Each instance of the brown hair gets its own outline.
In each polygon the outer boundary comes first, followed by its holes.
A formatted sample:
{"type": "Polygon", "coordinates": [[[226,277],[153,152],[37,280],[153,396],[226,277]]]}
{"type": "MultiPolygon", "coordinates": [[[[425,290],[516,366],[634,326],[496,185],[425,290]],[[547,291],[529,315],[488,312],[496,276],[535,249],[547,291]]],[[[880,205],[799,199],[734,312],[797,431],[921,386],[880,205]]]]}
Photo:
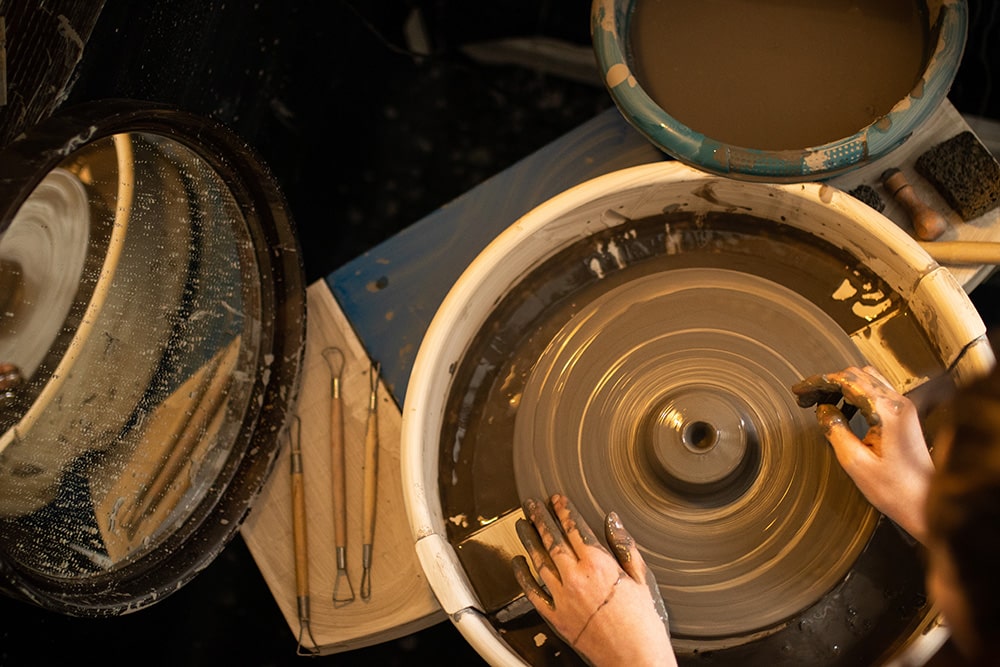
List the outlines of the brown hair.
{"type": "Polygon", "coordinates": [[[927,504],[928,529],[931,540],[941,543],[949,550],[968,604],[973,628],[981,647],[989,655],[995,655],[1000,643],[997,637],[1000,632],[1000,371],[995,369],[989,375],[959,389],[951,400],[952,442],[932,481],[927,504]]]}

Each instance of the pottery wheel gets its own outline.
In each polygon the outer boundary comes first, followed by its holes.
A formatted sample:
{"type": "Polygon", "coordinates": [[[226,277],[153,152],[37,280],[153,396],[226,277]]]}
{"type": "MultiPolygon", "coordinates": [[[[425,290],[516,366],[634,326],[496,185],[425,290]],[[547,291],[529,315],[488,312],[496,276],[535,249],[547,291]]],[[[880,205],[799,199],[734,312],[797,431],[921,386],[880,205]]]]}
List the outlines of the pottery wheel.
{"type": "Polygon", "coordinates": [[[759,277],[727,269],[689,268],[650,274],[608,291],[585,306],[553,338],[533,368],[522,395],[515,424],[514,469],[519,497],[544,498],[556,491],[566,493],[600,534],[604,514],[614,509],[636,539],[661,588],[676,638],[729,638],[765,634],[820,599],[845,577],[874,529],[878,516],[838,465],[810,411],[798,407],[789,386],[807,375],[865,363],[852,341],[822,309],[786,287],[759,277]]]}

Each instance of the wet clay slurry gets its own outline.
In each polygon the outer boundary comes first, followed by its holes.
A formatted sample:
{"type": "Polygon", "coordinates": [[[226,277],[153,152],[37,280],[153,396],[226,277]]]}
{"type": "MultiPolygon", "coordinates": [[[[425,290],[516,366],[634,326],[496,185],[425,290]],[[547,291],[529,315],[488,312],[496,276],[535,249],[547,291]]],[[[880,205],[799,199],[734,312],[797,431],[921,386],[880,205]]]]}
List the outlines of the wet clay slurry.
{"type": "Polygon", "coordinates": [[[874,3],[855,0],[645,0],[636,3],[630,30],[632,68],[641,86],[664,110],[695,131],[729,145],[766,150],[798,149],[818,146],[851,136],[889,112],[919,82],[927,57],[926,4],[912,0],[883,0],[874,3]]]}

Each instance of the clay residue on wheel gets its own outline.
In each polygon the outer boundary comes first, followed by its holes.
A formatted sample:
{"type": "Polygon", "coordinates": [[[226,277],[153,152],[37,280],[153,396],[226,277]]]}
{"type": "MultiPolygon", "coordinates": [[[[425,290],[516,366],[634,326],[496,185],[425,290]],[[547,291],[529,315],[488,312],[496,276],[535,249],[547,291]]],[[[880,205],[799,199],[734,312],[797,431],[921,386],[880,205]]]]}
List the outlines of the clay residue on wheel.
{"type": "MultiPolygon", "coordinates": [[[[833,606],[866,617],[837,643],[843,655],[875,655],[922,611],[912,603],[901,614],[869,587],[849,586],[855,562],[878,568],[883,555],[864,549],[869,539],[893,529],[882,525],[832,460],[808,412],[796,407],[789,387],[805,370],[861,360],[849,334],[871,326],[843,289],[883,294],[885,309],[880,318],[900,315],[888,338],[926,339],[899,295],[854,255],[788,225],[736,212],[699,215],[677,210],[606,229],[560,250],[519,281],[496,306],[457,364],[441,432],[439,489],[445,516],[466,516],[468,521],[447,523],[448,538],[454,545],[494,518],[519,508],[524,493],[567,492],[597,526],[604,512],[615,509],[646,550],[677,628],[678,650],[711,650],[719,665],[749,641],[795,646],[804,638],[797,623],[833,606]],[[697,456],[684,449],[679,468],[671,463],[670,449],[712,443],[734,443],[743,453],[717,464],[703,490],[688,464],[697,456]],[[565,376],[558,365],[589,325],[610,330],[565,376]],[[704,412],[670,430],[671,417],[710,402],[723,420],[704,412]],[[706,609],[694,609],[695,596],[707,603],[706,609]],[[823,529],[842,523],[829,537],[823,529]],[[641,442],[658,437],[656,448],[641,442]]],[[[538,617],[529,617],[502,628],[511,645],[526,653],[530,642],[515,638],[545,627],[538,617]]],[[[919,562],[914,554],[914,567],[888,567],[908,579],[898,587],[922,593],[919,562]]],[[[547,646],[545,660],[575,665],[571,657],[550,655],[547,646]]],[[[471,581],[486,574],[468,569],[471,581]]],[[[927,366],[913,372],[940,372],[927,366]]]]}

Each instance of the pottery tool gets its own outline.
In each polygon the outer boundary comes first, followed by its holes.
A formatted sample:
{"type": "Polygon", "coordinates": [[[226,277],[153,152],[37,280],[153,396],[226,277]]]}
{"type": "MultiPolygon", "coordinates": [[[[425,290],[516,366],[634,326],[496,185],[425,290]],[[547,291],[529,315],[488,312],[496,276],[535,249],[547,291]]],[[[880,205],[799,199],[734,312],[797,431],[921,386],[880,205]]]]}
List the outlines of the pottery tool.
{"type": "Polygon", "coordinates": [[[933,146],[918,157],[914,169],[931,183],[954,210],[966,221],[980,217],[1000,205],[1000,164],[971,131],[965,131],[933,146]]]}
{"type": "Polygon", "coordinates": [[[456,553],[465,570],[481,573],[472,583],[484,611],[501,622],[508,622],[532,610],[532,606],[525,596],[515,577],[511,562],[515,555],[524,555],[532,572],[537,578],[537,573],[516,531],[516,521],[526,519],[521,508],[516,508],[475,531],[456,545],[456,553]]]}
{"type": "Polygon", "coordinates": [[[948,224],[944,217],[921,200],[917,193],[901,171],[897,168],[890,168],[883,172],[881,179],[883,186],[891,196],[903,206],[910,219],[917,237],[924,241],[933,241],[946,231],[948,224]]]}
{"type": "Polygon", "coordinates": [[[312,634],[310,622],[310,605],[308,573],[308,557],[306,523],[306,513],[301,442],[301,419],[295,415],[287,433],[290,441],[291,484],[293,519],[293,538],[294,548],[297,610],[300,623],[300,629],[297,641],[297,654],[302,655],[314,655],[317,651],[317,644],[312,634]],[[303,637],[308,636],[314,648],[306,648],[303,644],[303,637]]]}
{"type": "Polygon", "coordinates": [[[355,596],[348,574],[346,560],[347,525],[346,506],[346,485],[343,410],[341,395],[340,377],[344,366],[344,356],[342,351],[335,347],[327,347],[322,353],[330,369],[331,377],[330,392],[331,396],[330,419],[331,464],[333,497],[333,510],[337,572],[332,595],[334,606],[338,607],[353,601],[355,596]]]}
{"type": "Polygon", "coordinates": [[[377,418],[377,390],[380,372],[380,364],[376,363],[371,366],[369,371],[370,383],[370,397],[365,444],[363,503],[363,523],[362,528],[363,536],[362,557],[363,573],[361,583],[361,595],[364,600],[370,599],[371,589],[372,548],[375,524],[378,447],[377,418]]]}

